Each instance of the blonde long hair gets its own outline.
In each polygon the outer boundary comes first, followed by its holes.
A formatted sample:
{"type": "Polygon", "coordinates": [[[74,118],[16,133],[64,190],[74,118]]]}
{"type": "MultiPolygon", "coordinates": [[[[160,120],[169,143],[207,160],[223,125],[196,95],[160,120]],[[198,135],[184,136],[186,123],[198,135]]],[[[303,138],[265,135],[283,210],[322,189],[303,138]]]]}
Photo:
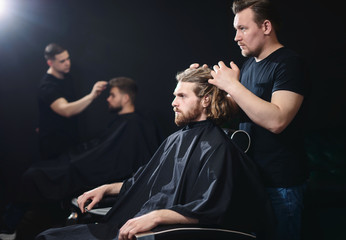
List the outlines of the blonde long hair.
{"type": "Polygon", "coordinates": [[[225,121],[230,120],[235,110],[233,106],[227,96],[226,92],[213,85],[207,81],[212,78],[211,73],[211,69],[206,67],[200,67],[198,68],[189,68],[184,71],[177,73],[176,78],[178,82],[184,82],[197,83],[194,91],[197,97],[201,98],[205,96],[209,95],[211,100],[210,103],[206,109],[207,114],[207,118],[213,121],[217,124],[221,124],[225,121]]]}

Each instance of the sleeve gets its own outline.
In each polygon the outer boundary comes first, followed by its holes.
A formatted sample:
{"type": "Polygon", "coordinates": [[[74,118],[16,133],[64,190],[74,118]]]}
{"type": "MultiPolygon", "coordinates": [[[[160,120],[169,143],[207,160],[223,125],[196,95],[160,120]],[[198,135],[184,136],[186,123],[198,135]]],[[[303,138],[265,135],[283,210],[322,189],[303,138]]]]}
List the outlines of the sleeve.
{"type": "Polygon", "coordinates": [[[303,59],[298,56],[292,56],[282,60],[278,66],[275,75],[275,79],[273,88],[272,92],[280,90],[286,90],[294,92],[302,95],[306,95],[306,88],[307,74],[305,66],[303,59]]]}
{"type": "Polygon", "coordinates": [[[39,97],[42,101],[48,105],[50,105],[56,100],[59,98],[64,97],[64,95],[59,87],[59,86],[52,84],[45,84],[39,87],[39,97]]]}

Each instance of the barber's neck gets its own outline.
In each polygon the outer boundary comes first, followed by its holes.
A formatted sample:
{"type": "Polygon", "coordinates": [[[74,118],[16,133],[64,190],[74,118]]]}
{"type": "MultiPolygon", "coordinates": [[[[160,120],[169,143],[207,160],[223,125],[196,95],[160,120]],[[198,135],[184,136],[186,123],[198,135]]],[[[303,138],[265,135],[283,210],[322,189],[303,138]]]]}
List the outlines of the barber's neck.
{"type": "Polygon", "coordinates": [[[274,52],[280,48],[284,47],[283,46],[281,43],[276,40],[272,40],[274,41],[268,41],[268,42],[263,48],[261,52],[258,56],[255,56],[256,63],[264,59],[274,52]]]}
{"type": "Polygon", "coordinates": [[[59,79],[64,79],[65,77],[64,73],[59,72],[54,69],[55,68],[50,67],[47,71],[48,74],[50,74],[59,79]]]}
{"type": "Polygon", "coordinates": [[[132,105],[125,105],[127,106],[123,106],[123,107],[118,113],[118,115],[126,114],[135,112],[135,107],[132,105]]]}

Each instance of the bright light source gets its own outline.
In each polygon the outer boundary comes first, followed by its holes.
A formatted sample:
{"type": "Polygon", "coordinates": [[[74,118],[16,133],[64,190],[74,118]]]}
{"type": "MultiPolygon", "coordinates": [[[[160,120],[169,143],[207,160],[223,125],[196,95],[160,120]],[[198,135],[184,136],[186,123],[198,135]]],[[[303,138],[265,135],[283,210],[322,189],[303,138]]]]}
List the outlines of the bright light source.
{"type": "Polygon", "coordinates": [[[3,18],[6,14],[7,16],[8,6],[8,1],[6,0],[0,0],[0,18],[3,18]]]}

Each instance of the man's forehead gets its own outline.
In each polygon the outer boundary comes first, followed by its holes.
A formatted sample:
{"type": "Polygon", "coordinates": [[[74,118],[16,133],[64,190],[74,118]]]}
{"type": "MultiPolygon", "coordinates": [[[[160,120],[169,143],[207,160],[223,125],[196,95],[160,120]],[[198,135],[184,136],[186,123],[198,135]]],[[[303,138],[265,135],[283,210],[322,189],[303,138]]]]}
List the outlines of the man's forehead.
{"type": "Polygon", "coordinates": [[[194,89],[196,85],[196,83],[189,82],[185,82],[179,81],[177,84],[177,85],[174,92],[176,93],[181,92],[193,92],[194,89]]]}
{"type": "Polygon", "coordinates": [[[248,9],[245,9],[236,14],[234,18],[234,22],[233,23],[235,28],[236,28],[240,25],[247,25],[252,22],[253,22],[253,12],[250,8],[246,8],[248,9]]]}
{"type": "Polygon", "coordinates": [[[112,87],[110,90],[110,92],[115,93],[119,93],[120,91],[118,87],[112,87]]]}
{"type": "Polygon", "coordinates": [[[55,60],[59,60],[57,61],[62,60],[69,58],[69,54],[67,50],[63,51],[62,53],[58,54],[55,55],[55,60]]]}

